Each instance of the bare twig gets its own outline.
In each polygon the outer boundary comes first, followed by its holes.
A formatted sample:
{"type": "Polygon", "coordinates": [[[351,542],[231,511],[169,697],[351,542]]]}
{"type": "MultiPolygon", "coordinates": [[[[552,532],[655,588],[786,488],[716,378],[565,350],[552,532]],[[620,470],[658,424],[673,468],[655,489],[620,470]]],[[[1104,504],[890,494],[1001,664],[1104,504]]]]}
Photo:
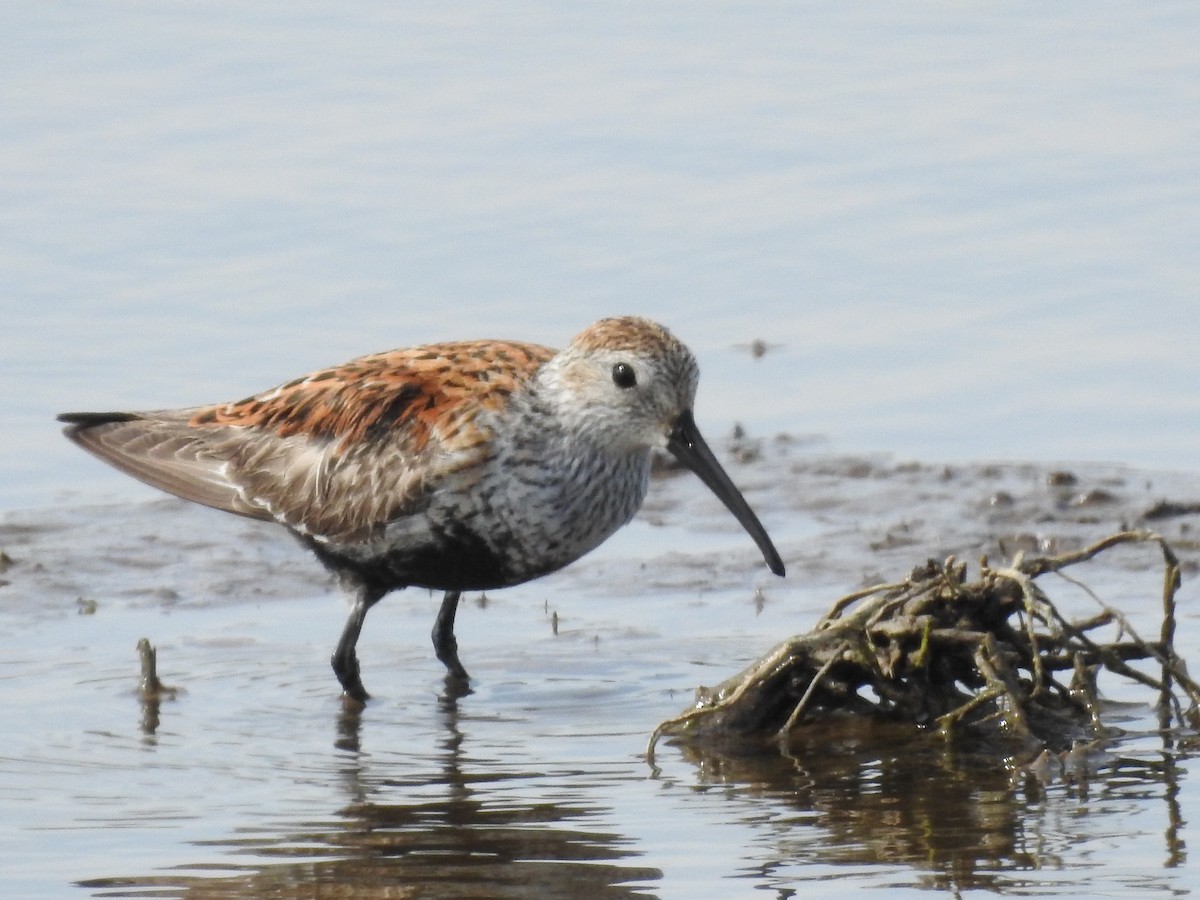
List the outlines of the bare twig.
{"type": "Polygon", "coordinates": [[[989,728],[1033,746],[1062,748],[1076,739],[1103,736],[1094,678],[1100,669],[1156,690],[1164,723],[1173,715],[1182,723],[1200,707],[1200,686],[1190,678],[1173,645],[1180,565],[1165,539],[1149,531],[1126,531],[1108,537],[1080,550],[1058,556],[1026,558],[1019,554],[1006,566],[993,567],[981,558],[978,580],[967,580],[966,566],[953,558],[916,567],[906,580],[861,589],[839,599],[810,632],[785,641],[740,673],[710,691],[702,691],[693,707],[660,724],[649,740],[648,757],[662,736],[783,739],[829,715],[852,712],[935,724],[939,732],[950,736],[967,729],[989,728]],[[1123,544],[1157,544],[1164,560],[1160,640],[1145,642],[1124,617],[1064,570],[1123,544]],[[1035,579],[1051,571],[1076,584],[1100,604],[1100,613],[1074,623],[1063,616],[1035,579]],[[1158,679],[1129,665],[1136,660],[1152,660],[1162,668],[1158,679]],[[1116,639],[1105,642],[1096,635],[1105,627],[1118,631],[1116,639]]]}

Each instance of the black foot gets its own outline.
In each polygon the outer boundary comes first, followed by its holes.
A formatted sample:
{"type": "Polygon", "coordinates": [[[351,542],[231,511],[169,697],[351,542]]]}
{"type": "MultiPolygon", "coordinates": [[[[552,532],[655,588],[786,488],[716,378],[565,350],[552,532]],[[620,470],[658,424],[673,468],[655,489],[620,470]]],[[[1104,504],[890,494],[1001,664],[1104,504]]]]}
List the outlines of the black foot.
{"type": "Polygon", "coordinates": [[[343,696],[360,704],[364,704],[370,697],[361,680],[359,666],[356,655],[351,654],[348,658],[341,658],[336,653],[331,659],[331,664],[337,678],[343,689],[343,696]]]}
{"type": "Polygon", "coordinates": [[[442,697],[445,702],[452,704],[473,693],[468,679],[449,672],[447,672],[444,681],[444,687],[442,697]]]}
{"type": "Polygon", "coordinates": [[[432,639],[436,656],[448,669],[448,677],[458,680],[465,684],[469,682],[470,676],[459,660],[457,642],[454,632],[455,619],[461,595],[460,591],[446,591],[432,633],[432,639]]]}
{"type": "Polygon", "coordinates": [[[359,596],[345,625],[330,663],[343,689],[345,697],[362,705],[370,698],[362,683],[359,664],[355,649],[367,611],[385,594],[385,590],[364,586],[360,591],[359,596]]]}
{"type": "Polygon", "coordinates": [[[435,644],[435,652],[438,658],[445,666],[447,670],[447,679],[457,681],[464,685],[470,682],[469,674],[459,659],[457,651],[457,640],[451,635],[449,640],[441,645],[435,644]]]}

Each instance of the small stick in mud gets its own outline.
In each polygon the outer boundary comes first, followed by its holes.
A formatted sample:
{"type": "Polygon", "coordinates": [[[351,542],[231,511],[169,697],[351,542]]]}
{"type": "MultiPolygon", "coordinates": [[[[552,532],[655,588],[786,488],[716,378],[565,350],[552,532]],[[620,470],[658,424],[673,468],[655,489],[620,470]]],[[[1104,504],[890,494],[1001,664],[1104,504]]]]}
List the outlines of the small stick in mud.
{"type": "Polygon", "coordinates": [[[165,697],[174,698],[178,692],[177,688],[163,684],[157,676],[157,651],[150,643],[148,639],[143,637],[137,643],[141,677],[139,688],[139,694],[144,701],[158,701],[165,697]]]}

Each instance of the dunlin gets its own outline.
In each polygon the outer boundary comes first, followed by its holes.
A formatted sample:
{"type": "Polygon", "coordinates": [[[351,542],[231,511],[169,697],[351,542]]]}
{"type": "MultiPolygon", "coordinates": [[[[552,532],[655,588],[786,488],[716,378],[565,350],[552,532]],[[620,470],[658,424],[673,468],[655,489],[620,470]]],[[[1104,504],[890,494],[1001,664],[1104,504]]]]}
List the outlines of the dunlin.
{"type": "Polygon", "coordinates": [[[560,569],[600,544],[635,515],[647,491],[652,448],[664,448],[699,476],[754,538],[772,572],[782,577],[784,564],[762,525],[706,445],[692,417],[699,370],[691,352],[663,327],[643,318],[602,319],[579,334],[560,352],[533,344],[499,341],[450,342],[371,355],[300,378],[238,402],[163,411],[63,414],[66,436],[89,452],[143,482],[193,502],[286,526],[356,593],[356,601],[331,661],[346,696],[366,700],[355,647],[368,610],[392,589],[415,586],[445,591],[432,634],[435,651],[455,679],[468,679],[458,655],[454,624],[461,591],[508,587],[560,569]]]}

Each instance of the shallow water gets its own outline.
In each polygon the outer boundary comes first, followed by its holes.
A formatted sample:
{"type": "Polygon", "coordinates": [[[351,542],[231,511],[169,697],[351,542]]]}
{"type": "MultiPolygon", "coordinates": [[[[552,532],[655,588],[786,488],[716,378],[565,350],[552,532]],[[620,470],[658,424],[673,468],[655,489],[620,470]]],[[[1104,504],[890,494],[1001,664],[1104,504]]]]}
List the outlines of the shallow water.
{"type": "MultiPolygon", "coordinates": [[[[787,635],[804,630],[842,592],[903,573],[926,558],[1062,549],[1117,529],[1162,497],[1193,501],[1200,430],[1200,272],[1200,12],[1192,2],[989,5],[791,3],[567,6],[537,2],[383,5],[266,2],[185,9],[141,3],[9,5],[0,35],[0,404],[0,548],[16,561],[0,574],[0,883],[15,896],[414,894],[429,896],[901,894],[942,890],[1034,896],[1186,894],[1196,886],[1194,752],[1158,738],[1145,697],[1110,686],[1129,737],[1096,762],[1086,784],[1029,786],[993,762],[930,749],[909,735],[844,735],[792,757],[730,758],[663,747],[657,778],[638,756],[653,725],[787,635]],[[640,520],[577,566],[534,584],[471,600],[458,629],[476,692],[449,699],[426,639],[438,600],[416,591],[387,599],[372,616],[362,643],[366,683],[378,696],[361,717],[346,717],[332,687],[327,657],[346,611],[321,569],[279,532],[161,499],[63,442],[52,416],[66,409],[151,408],[230,399],[364,352],[444,338],[510,336],[557,345],[598,316],[629,311],[662,319],[696,350],[703,372],[696,418],[716,446],[738,421],[768,444],[732,469],[785,554],[790,578],[776,581],[702,487],[683,477],[659,482],[640,520]],[[182,692],[153,711],[138,701],[135,644],[145,635],[158,647],[163,678],[182,692]],[[1045,476],[1065,460],[1110,461],[1069,465],[1081,483],[1052,489],[1045,476]]],[[[1086,569],[1087,582],[1153,632],[1158,579],[1153,558],[1127,549],[1086,569]]],[[[1195,541],[1185,517],[1158,522],[1185,556],[1180,648],[1195,658],[1195,541]]]]}
{"type": "MultiPolygon", "coordinates": [[[[561,574],[467,602],[460,617],[460,647],[475,680],[470,695],[449,694],[426,637],[439,599],[417,590],[391,596],[372,613],[359,648],[372,701],[361,713],[343,708],[327,660],[346,609],[315,562],[279,530],[169,500],[11,514],[0,525],[0,542],[15,561],[3,575],[0,781],[7,882],[15,896],[56,896],[74,885],[94,896],[418,895],[423,896],[738,896],[751,893],[888,896],[934,889],[1036,896],[1095,896],[1100,892],[1187,892],[1197,879],[1187,855],[1200,805],[1189,776],[1200,764],[1193,746],[1158,734],[1151,695],[1122,683],[1107,684],[1109,722],[1126,734],[1092,756],[1074,781],[1044,784],[1017,773],[1000,753],[943,746],[914,731],[848,727],[757,754],[663,745],[654,769],[640,756],[653,725],[687,705],[695,688],[727,677],[784,637],[804,630],[840,595],[874,579],[900,577],[927,556],[1069,549],[1133,523],[1160,498],[1185,499],[1186,481],[1113,467],[1078,467],[1074,484],[1054,486],[1042,466],[902,466],[882,458],[831,456],[819,444],[743,441],[729,464],[776,538],[792,577],[777,581],[759,564],[753,545],[695,479],[681,474],[656,480],[645,516],[604,548],[561,574]],[[160,676],[179,693],[154,705],[140,701],[135,643],[144,635],[158,648],[160,676]]],[[[1073,572],[1147,634],[1156,634],[1161,571],[1152,548],[1125,548],[1073,572]]],[[[1188,516],[1154,522],[1181,548],[1188,583],[1180,595],[1179,647],[1194,658],[1200,629],[1190,577],[1198,558],[1188,516]]],[[[1043,585],[1068,613],[1090,614],[1095,602],[1073,584],[1055,579],[1043,585]]]]}

